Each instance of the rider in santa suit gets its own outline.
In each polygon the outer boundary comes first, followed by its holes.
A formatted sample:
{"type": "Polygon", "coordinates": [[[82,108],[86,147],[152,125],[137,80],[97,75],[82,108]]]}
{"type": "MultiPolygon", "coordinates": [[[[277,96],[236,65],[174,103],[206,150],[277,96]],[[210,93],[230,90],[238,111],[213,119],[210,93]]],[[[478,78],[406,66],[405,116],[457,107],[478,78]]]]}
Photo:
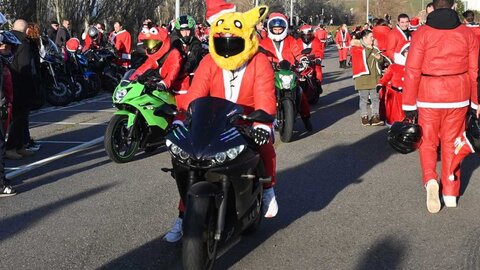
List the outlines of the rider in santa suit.
{"type": "Polygon", "coordinates": [[[408,15],[404,14],[400,14],[398,17],[398,22],[394,28],[390,31],[387,37],[387,49],[385,55],[393,62],[395,62],[395,55],[401,58],[400,52],[401,48],[411,40],[411,32],[409,28],[410,22],[408,15]]]}
{"type": "Polygon", "coordinates": [[[121,22],[118,21],[114,23],[114,31],[110,34],[109,39],[110,43],[113,44],[117,52],[117,55],[122,59],[118,62],[124,67],[129,67],[130,65],[131,53],[130,55],[132,45],[131,36],[129,32],[124,29],[121,22]]]}
{"type": "MultiPolygon", "coordinates": [[[[182,100],[177,106],[179,110],[186,110],[191,101],[204,96],[211,96],[229,100],[243,106],[245,115],[260,108],[272,116],[276,115],[276,102],[274,82],[274,72],[268,59],[264,54],[258,53],[258,39],[255,33],[255,26],[259,20],[264,18],[268,10],[267,6],[259,6],[245,13],[233,12],[237,9],[233,4],[227,3],[222,0],[207,0],[207,22],[212,25],[209,38],[209,54],[204,57],[198,67],[188,92],[180,96],[182,100]]],[[[276,165],[276,156],[272,140],[272,124],[253,123],[255,135],[262,134],[262,139],[258,150],[265,166],[266,173],[272,178],[272,182],[264,185],[263,201],[265,218],[274,218],[278,211],[278,207],[273,187],[275,183],[276,165]]],[[[175,242],[181,239],[182,235],[183,213],[183,205],[181,203],[179,216],[175,221],[173,228],[165,236],[166,241],[175,242]]]]}
{"type": "Polygon", "coordinates": [[[465,130],[465,118],[470,105],[478,113],[477,77],[478,65],[479,45],[474,33],[460,22],[457,12],[451,9],[455,0],[433,0],[434,10],[428,17],[426,24],[418,29],[413,36],[406,64],[402,106],[407,118],[416,119],[418,110],[418,122],[423,131],[422,142],[419,149],[424,184],[427,191],[427,198],[426,202],[428,211],[432,213],[437,213],[441,207],[439,195],[439,181],[441,181],[443,198],[446,207],[457,207],[457,198],[460,194],[460,170],[456,170],[455,174],[449,179],[452,161],[455,155],[455,140],[460,138],[465,130]],[[436,171],[437,159],[437,150],[441,142],[441,175],[440,180],[436,171]]]}
{"type": "MultiPolygon", "coordinates": [[[[292,64],[295,64],[295,57],[301,54],[302,48],[298,44],[294,37],[288,35],[288,21],[286,16],[280,13],[271,13],[267,21],[268,37],[261,40],[259,45],[265,50],[266,50],[269,57],[272,62],[277,63],[283,60],[286,60],[292,64]]],[[[305,126],[308,131],[312,131],[312,125],[310,121],[310,106],[305,95],[302,95],[300,105],[300,114],[305,126]]]]}
{"type": "Polygon", "coordinates": [[[325,31],[324,26],[322,23],[314,32],[314,36],[321,42],[323,49],[325,49],[328,36],[328,34],[326,30],[325,31]]]}
{"type": "Polygon", "coordinates": [[[324,49],[322,44],[320,40],[314,37],[312,25],[304,25],[300,27],[300,37],[297,41],[297,45],[302,49],[311,48],[312,50],[311,54],[312,54],[316,57],[315,74],[318,82],[321,83],[323,80],[321,62],[324,58],[324,49]]]}

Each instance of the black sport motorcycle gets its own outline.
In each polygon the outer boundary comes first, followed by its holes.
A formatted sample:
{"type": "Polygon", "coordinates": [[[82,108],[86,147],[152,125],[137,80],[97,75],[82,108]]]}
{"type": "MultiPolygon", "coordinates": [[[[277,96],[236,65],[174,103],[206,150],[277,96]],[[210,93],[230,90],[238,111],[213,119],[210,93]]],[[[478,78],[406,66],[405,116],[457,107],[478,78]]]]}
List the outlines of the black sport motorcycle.
{"type": "MultiPolygon", "coordinates": [[[[257,150],[257,146],[252,138],[252,127],[247,123],[256,122],[269,123],[273,122],[274,118],[261,110],[255,111],[248,116],[244,115],[242,107],[227,100],[213,97],[203,97],[193,101],[190,105],[187,113],[187,119],[184,126],[180,125],[173,126],[170,133],[166,137],[166,144],[172,156],[173,169],[164,169],[164,171],[171,171],[177,183],[181,197],[186,206],[183,221],[183,265],[186,270],[212,269],[217,253],[218,248],[239,239],[240,234],[247,231],[255,231],[259,225],[262,218],[261,212],[263,187],[262,183],[271,181],[270,177],[264,177],[264,166],[257,150]]],[[[156,110],[157,115],[174,114],[173,108],[165,105],[156,110]]]]}
{"type": "Polygon", "coordinates": [[[82,53],[84,57],[88,60],[88,68],[94,72],[99,75],[101,83],[101,88],[106,91],[113,92],[117,86],[120,82],[125,72],[124,68],[115,64],[114,60],[118,58],[115,54],[112,49],[104,48],[98,49],[89,49],[82,53]]]}

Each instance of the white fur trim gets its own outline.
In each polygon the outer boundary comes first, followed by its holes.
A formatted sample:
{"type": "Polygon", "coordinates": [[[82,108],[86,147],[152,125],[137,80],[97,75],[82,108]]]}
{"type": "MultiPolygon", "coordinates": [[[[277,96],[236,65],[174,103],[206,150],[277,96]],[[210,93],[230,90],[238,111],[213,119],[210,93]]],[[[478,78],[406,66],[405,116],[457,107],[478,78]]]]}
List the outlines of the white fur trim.
{"type": "Polygon", "coordinates": [[[268,131],[271,136],[272,132],[272,129],[268,126],[264,124],[258,124],[254,126],[255,129],[259,129],[258,128],[268,131]]]}
{"type": "Polygon", "coordinates": [[[464,137],[467,144],[472,152],[473,153],[475,153],[475,149],[474,148],[471,144],[466,135],[466,134],[465,130],[463,133],[463,137],[464,137]]]}
{"type": "Polygon", "coordinates": [[[394,53],[394,63],[404,66],[405,66],[406,61],[406,57],[399,53],[394,53]]]}
{"type": "Polygon", "coordinates": [[[415,105],[402,105],[402,110],[407,111],[412,111],[417,110],[417,106],[415,105]]]}
{"type": "Polygon", "coordinates": [[[227,13],[236,12],[236,6],[232,7],[234,8],[228,9],[224,9],[213,15],[212,15],[208,18],[206,20],[210,25],[214,25],[213,24],[220,16],[225,14],[227,13]]]}
{"type": "Polygon", "coordinates": [[[365,50],[363,48],[362,53],[362,58],[365,70],[365,71],[359,73],[352,76],[353,78],[354,79],[358,77],[363,75],[367,75],[370,74],[369,68],[367,62],[365,50]]]}
{"type": "Polygon", "coordinates": [[[470,105],[470,101],[468,100],[464,101],[458,102],[440,103],[426,102],[417,101],[417,106],[420,108],[460,108],[465,107],[470,105]]]}
{"type": "Polygon", "coordinates": [[[476,109],[474,110],[478,110],[478,105],[472,102],[471,104],[471,108],[476,109]]]}
{"type": "Polygon", "coordinates": [[[402,29],[398,26],[398,25],[397,23],[396,28],[402,35],[406,41],[409,41],[411,37],[409,38],[408,39],[402,29]]]}

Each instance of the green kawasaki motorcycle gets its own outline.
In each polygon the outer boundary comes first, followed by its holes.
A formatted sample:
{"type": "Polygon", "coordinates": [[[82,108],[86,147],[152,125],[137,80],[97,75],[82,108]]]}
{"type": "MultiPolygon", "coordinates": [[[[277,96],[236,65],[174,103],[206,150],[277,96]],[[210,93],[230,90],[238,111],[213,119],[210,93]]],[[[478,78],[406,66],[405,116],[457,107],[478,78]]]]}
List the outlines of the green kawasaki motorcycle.
{"type": "Polygon", "coordinates": [[[175,98],[170,92],[150,89],[143,84],[137,79],[129,81],[129,77],[133,74],[134,70],[129,70],[124,76],[114,92],[112,97],[114,106],[119,109],[114,114],[107,127],[104,138],[104,143],[105,149],[110,159],[117,163],[123,163],[131,161],[139,150],[149,153],[153,151],[164,143],[164,138],[167,128],[172,121],[172,119],[154,115],[154,110],[164,104],[175,106],[175,98]]]}

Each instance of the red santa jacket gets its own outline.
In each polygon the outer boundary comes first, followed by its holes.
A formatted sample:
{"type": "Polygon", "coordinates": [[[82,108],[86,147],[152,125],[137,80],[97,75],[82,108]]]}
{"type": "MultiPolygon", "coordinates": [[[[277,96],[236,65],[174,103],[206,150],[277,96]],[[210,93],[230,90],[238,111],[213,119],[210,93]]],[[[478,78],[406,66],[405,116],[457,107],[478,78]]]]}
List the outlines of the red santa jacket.
{"type": "MultiPolygon", "coordinates": [[[[351,51],[350,51],[352,59],[352,74],[353,74],[352,78],[354,79],[363,75],[367,75],[371,73],[372,66],[367,64],[367,60],[368,56],[366,55],[366,51],[362,44],[361,44],[360,40],[354,39],[351,43],[351,51]]],[[[373,53],[380,54],[380,50],[374,46],[372,52],[373,53]]],[[[381,73],[381,70],[377,62],[373,68],[377,69],[378,73],[381,73]]]]}
{"type": "Polygon", "coordinates": [[[276,63],[280,62],[282,60],[288,60],[292,65],[295,61],[295,56],[298,56],[301,52],[302,48],[297,45],[297,41],[291,36],[287,36],[281,43],[281,47],[278,51],[272,40],[268,37],[260,41],[260,46],[275,57],[268,57],[269,59],[272,58],[271,60],[276,63]]]}
{"type": "Polygon", "coordinates": [[[132,42],[130,33],[126,30],[122,30],[117,33],[113,32],[112,32],[109,38],[110,41],[112,41],[119,56],[124,60],[130,60],[131,56],[130,54],[132,46],[132,42]]]}
{"type": "Polygon", "coordinates": [[[386,51],[387,49],[387,40],[390,30],[391,29],[387,26],[380,25],[378,26],[373,27],[372,32],[373,32],[373,36],[377,42],[377,47],[382,51],[386,51]]]}
{"type": "Polygon", "coordinates": [[[388,67],[386,71],[382,77],[379,81],[379,85],[385,86],[389,84],[393,87],[393,89],[398,91],[403,89],[405,67],[406,66],[395,63],[388,67]]]}
{"type": "Polygon", "coordinates": [[[311,54],[315,55],[315,57],[320,59],[323,60],[324,58],[324,49],[322,44],[318,39],[314,38],[310,44],[304,44],[301,38],[299,38],[295,41],[297,41],[297,45],[300,49],[301,50],[308,48],[312,48],[312,50],[311,54]]]}
{"type": "Polygon", "coordinates": [[[349,33],[341,30],[340,30],[336,32],[335,43],[340,46],[341,49],[350,47],[351,37],[349,33]]]}
{"type": "Polygon", "coordinates": [[[235,89],[226,89],[225,86],[230,84],[229,78],[224,78],[224,72],[214,61],[210,55],[206,55],[200,63],[187,94],[176,96],[182,98],[178,109],[186,110],[190,102],[200,97],[211,96],[230,100],[244,107],[244,113],[247,114],[255,110],[261,109],[271,115],[276,115],[276,101],[274,83],[274,72],[268,59],[264,54],[258,53],[246,64],[240,85],[235,89]]]}
{"type": "Polygon", "coordinates": [[[472,101],[472,107],[477,108],[477,77],[479,46],[477,37],[465,24],[452,29],[436,29],[426,24],[418,29],[412,40],[406,64],[402,106],[404,110],[415,110],[419,107],[430,108],[458,108],[468,106],[472,101]]]}
{"type": "Polygon", "coordinates": [[[84,46],[82,50],[85,51],[89,49],[98,49],[100,46],[102,38],[102,33],[98,32],[97,38],[93,39],[87,34],[85,38],[85,42],[84,46]]]}
{"type": "Polygon", "coordinates": [[[320,28],[314,32],[314,36],[322,43],[323,48],[325,48],[325,44],[327,40],[328,36],[328,34],[326,30],[320,28]]]}
{"type": "Polygon", "coordinates": [[[132,78],[142,74],[147,71],[151,69],[159,69],[159,73],[163,83],[164,83],[167,88],[175,91],[182,90],[181,87],[181,81],[177,81],[178,76],[180,72],[183,60],[179,51],[172,47],[160,68],[158,61],[161,60],[154,57],[148,57],[146,61],[132,74],[132,78]]]}
{"type": "Polygon", "coordinates": [[[480,42],[480,25],[476,25],[466,24],[466,26],[474,32],[480,42]]]}
{"type": "Polygon", "coordinates": [[[387,46],[386,50],[385,55],[393,61],[391,62],[395,62],[395,55],[396,53],[400,53],[400,51],[405,44],[409,42],[411,38],[406,36],[404,32],[402,31],[398,25],[396,25],[389,33],[387,39],[387,46]]]}

